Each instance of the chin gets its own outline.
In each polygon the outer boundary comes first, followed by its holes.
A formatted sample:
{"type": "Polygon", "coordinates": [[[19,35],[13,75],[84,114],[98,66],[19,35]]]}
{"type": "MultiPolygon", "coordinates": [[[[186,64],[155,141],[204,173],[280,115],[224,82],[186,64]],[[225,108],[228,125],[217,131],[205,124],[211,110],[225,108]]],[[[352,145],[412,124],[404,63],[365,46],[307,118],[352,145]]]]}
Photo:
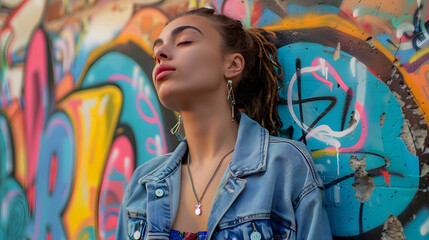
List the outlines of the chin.
{"type": "Polygon", "coordinates": [[[163,90],[158,91],[158,96],[159,100],[163,106],[170,110],[174,111],[178,111],[178,104],[177,97],[175,97],[175,94],[170,91],[165,91],[165,89],[161,89],[163,90]]]}
{"type": "Polygon", "coordinates": [[[176,102],[172,101],[165,100],[159,99],[162,105],[166,108],[172,111],[179,112],[179,108],[176,102]]]}
{"type": "Polygon", "coordinates": [[[216,84],[206,84],[196,83],[181,81],[164,81],[159,83],[156,90],[157,90],[158,97],[163,106],[173,111],[179,112],[179,110],[185,110],[191,107],[196,101],[200,102],[202,97],[215,93],[218,87],[216,84]]]}

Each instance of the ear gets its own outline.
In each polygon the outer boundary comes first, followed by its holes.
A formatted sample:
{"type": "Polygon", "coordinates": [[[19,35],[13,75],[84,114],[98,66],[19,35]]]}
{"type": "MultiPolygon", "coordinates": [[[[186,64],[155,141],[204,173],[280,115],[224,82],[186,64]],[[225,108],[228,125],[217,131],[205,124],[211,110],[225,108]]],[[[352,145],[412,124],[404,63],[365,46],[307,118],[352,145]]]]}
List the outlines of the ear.
{"type": "Polygon", "coordinates": [[[241,74],[244,69],[245,65],[244,57],[239,53],[232,53],[227,55],[225,61],[226,61],[224,74],[226,79],[232,79],[237,77],[241,74]]]}

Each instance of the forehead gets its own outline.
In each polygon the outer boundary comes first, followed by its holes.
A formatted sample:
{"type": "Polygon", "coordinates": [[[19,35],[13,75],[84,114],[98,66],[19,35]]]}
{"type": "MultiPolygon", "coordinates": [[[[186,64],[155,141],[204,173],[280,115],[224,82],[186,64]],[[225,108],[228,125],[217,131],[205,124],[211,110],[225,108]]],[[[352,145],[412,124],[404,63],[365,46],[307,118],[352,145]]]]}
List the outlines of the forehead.
{"type": "MultiPolygon", "coordinates": [[[[195,15],[190,15],[186,16],[183,16],[176,19],[169,23],[162,31],[159,37],[159,38],[164,39],[168,38],[170,36],[174,29],[175,29],[182,26],[190,26],[194,27],[198,29],[202,32],[204,36],[211,38],[216,36],[218,33],[214,26],[214,24],[208,19],[204,17],[195,15]]],[[[195,31],[197,30],[193,30],[189,29],[189,31],[195,31]]]]}

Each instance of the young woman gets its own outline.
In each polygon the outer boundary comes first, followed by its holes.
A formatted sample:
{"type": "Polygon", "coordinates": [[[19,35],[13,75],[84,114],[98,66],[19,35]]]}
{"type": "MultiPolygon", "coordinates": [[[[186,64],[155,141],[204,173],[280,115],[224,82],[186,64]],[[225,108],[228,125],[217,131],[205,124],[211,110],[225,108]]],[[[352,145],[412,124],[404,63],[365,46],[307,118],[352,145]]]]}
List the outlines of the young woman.
{"type": "Polygon", "coordinates": [[[121,206],[116,238],[123,239],[332,239],[327,216],[322,203],[323,185],[314,168],[309,150],[300,142],[274,137],[282,125],[277,110],[278,94],[281,77],[276,48],[269,40],[275,38],[274,34],[260,29],[243,29],[241,23],[223,15],[214,14],[213,10],[204,8],[190,11],[167,24],[153,46],[156,64],[153,73],[153,81],[161,103],[168,108],[181,114],[175,131],[186,136],[173,153],[161,156],[147,162],[135,170],[128,186],[121,206]]]}

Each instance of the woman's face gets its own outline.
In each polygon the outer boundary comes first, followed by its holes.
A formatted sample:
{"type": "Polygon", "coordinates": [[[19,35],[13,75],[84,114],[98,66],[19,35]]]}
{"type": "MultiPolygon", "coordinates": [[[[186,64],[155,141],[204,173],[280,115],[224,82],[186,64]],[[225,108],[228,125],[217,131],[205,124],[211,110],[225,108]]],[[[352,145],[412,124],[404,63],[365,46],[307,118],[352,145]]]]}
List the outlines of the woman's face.
{"type": "Polygon", "coordinates": [[[224,72],[223,70],[225,65],[221,48],[221,37],[210,20],[200,16],[191,15],[178,18],[171,22],[164,28],[159,37],[154,43],[154,54],[156,63],[152,75],[155,87],[158,94],[159,98],[163,105],[172,110],[179,111],[188,105],[194,103],[210,96],[219,91],[220,87],[224,87],[225,83],[224,72]]]}

